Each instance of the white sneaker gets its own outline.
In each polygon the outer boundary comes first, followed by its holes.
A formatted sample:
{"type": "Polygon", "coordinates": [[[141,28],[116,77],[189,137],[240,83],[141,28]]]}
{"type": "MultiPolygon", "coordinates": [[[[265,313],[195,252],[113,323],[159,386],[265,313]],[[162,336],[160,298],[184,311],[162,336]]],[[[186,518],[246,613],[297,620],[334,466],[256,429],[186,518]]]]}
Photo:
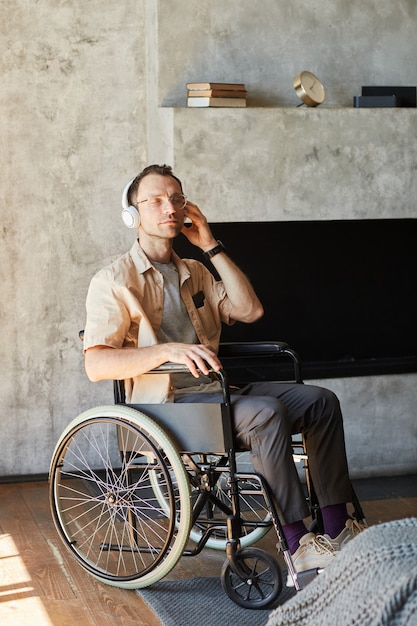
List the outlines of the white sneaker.
{"type": "Polygon", "coordinates": [[[333,546],[333,548],[337,551],[341,550],[348,542],[368,527],[366,525],[359,522],[355,519],[349,518],[346,522],[345,527],[337,537],[333,538],[326,534],[322,536],[333,546]]]}
{"type": "Polygon", "coordinates": [[[313,533],[308,533],[299,540],[300,546],[292,556],[294,568],[297,573],[305,570],[318,568],[321,569],[327,567],[333,560],[336,554],[336,550],[329,539],[322,535],[316,535],[313,533]]]}

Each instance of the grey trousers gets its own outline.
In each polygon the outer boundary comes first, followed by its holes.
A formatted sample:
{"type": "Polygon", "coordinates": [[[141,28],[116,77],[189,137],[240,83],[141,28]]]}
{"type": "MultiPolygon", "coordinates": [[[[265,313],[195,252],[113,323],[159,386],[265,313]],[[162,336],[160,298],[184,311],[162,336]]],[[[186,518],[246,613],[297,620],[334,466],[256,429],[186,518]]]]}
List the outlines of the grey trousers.
{"type": "MultiPolygon", "coordinates": [[[[283,523],[288,524],[307,517],[309,512],[304,493],[292,455],[291,436],[300,433],[304,435],[311,476],[320,507],[350,502],[352,494],[347,465],[342,415],[338,399],[333,392],[320,387],[302,384],[261,382],[250,384],[232,396],[234,426],[238,445],[251,452],[251,458],[255,471],[265,478],[270,487],[283,523]]],[[[221,394],[205,393],[184,393],[175,402],[221,402],[221,394]]]]}

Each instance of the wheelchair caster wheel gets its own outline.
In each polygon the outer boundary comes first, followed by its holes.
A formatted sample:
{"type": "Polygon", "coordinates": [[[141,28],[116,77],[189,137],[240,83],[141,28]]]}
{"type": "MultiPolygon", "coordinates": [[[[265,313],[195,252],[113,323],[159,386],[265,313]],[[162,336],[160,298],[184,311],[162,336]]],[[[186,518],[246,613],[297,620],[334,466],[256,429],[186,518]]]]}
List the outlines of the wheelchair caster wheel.
{"type": "Polygon", "coordinates": [[[239,574],[234,571],[229,561],[225,562],[221,574],[221,580],[223,588],[231,600],[242,607],[252,609],[259,609],[267,607],[276,601],[282,590],[283,584],[281,570],[273,557],[261,549],[253,548],[244,548],[236,553],[234,560],[239,570],[239,574]]]}

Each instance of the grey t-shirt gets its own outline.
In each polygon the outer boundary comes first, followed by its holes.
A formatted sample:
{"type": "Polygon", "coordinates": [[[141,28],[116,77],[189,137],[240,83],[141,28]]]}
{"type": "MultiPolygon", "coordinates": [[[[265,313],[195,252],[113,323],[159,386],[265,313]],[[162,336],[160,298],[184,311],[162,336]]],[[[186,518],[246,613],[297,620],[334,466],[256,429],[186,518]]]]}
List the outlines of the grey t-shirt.
{"type": "MultiPolygon", "coordinates": [[[[177,269],[173,262],[165,264],[153,262],[153,266],[163,275],[164,281],[164,299],[162,323],[157,337],[160,343],[175,342],[193,344],[200,343],[184,303],[180,295],[179,277],[177,269]]],[[[212,391],[217,390],[218,386],[217,381],[214,386],[210,377],[202,375],[197,379],[190,373],[182,374],[171,374],[171,380],[174,387],[183,391],[212,391]]]]}

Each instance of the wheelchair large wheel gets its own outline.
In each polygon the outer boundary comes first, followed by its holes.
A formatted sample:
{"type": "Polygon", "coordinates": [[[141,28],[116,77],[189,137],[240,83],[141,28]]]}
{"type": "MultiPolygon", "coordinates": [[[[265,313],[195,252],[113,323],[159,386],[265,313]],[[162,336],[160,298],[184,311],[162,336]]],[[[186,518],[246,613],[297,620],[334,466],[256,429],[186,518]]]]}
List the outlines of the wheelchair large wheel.
{"type": "Polygon", "coordinates": [[[83,413],[66,428],[55,449],[50,468],[50,498],[52,515],[57,529],[64,542],[82,566],[103,583],[130,589],[145,587],[163,578],[175,565],[181,556],[188,540],[191,521],[191,503],[188,477],[178,452],[168,436],[151,418],[133,408],[118,405],[94,408],[83,413]],[[164,485],[164,506],[159,505],[160,496],[153,491],[154,475],[158,475],[158,485],[164,485]]]}
{"type": "Polygon", "coordinates": [[[262,609],[270,606],[278,599],[283,587],[281,570],[273,557],[263,550],[255,548],[248,548],[237,551],[234,557],[237,570],[233,569],[229,561],[225,562],[221,574],[221,580],[223,588],[231,600],[242,607],[252,609],[262,609]]]}

